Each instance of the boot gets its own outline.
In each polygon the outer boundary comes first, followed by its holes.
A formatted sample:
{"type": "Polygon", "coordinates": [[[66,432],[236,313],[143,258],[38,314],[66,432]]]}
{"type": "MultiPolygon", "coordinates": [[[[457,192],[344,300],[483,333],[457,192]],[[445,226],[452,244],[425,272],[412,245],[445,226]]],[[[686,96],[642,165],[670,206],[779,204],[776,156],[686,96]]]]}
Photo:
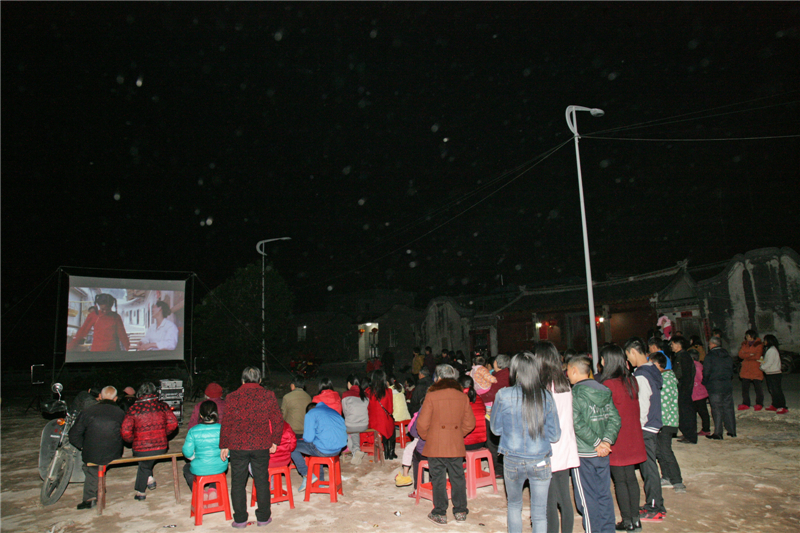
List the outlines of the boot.
{"type": "Polygon", "coordinates": [[[389,439],[383,438],[382,437],[382,441],[384,453],[384,457],[387,461],[391,459],[390,454],[389,443],[389,439]]]}
{"type": "Polygon", "coordinates": [[[389,459],[397,459],[397,455],[395,450],[396,448],[396,435],[394,434],[390,437],[389,442],[389,452],[390,456],[389,459]]]}

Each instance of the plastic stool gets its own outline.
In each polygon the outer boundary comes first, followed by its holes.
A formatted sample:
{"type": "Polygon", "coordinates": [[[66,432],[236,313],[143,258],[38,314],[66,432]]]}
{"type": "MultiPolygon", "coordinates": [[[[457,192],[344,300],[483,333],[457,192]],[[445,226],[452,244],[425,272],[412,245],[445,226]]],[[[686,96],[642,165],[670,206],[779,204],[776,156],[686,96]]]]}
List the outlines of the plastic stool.
{"type": "Polygon", "coordinates": [[[195,516],[195,525],[202,525],[203,515],[217,512],[224,511],[226,520],[231,520],[232,516],[228,492],[227,478],[225,473],[203,476],[195,476],[192,488],[192,499],[190,517],[195,516]],[[203,500],[205,486],[212,483],[217,483],[216,491],[217,495],[216,499],[203,500]]]}
{"type": "Polygon", "coordinates": [[[400,447],[404,449],[406,445],[411,440],[407,436],[408,426],[410,419],[409,420],[395,421],[395,425],[399,430],[400,434],[399,437],[399,441],[400,447]]]}
{"type": "Polygon", "coordinates": [[[359,434],[359,443],[362,452],[374,457],[373,462],[384,463],[384,460],[382,446],[382,438],[376,429],[370,429],[359,434]]]}
{"type": "MultiPolygon", "coordinates": [[[[424,460],[419,462],[417,480],[416,500],[415,504],[419,505],[420,498],[428,499],[428,500],[433,501],[433,495],[432,482],[430,481],[423,483],[423,474],[424,470],[428,470],[430,479],[430,470],[428,460],[424,460]]],[[[449,500],[451,497],[451,484],[449,480],[447,480],[446,484],[447,496],[449,500]]]]}
{"type": "MultiPolygon", "coordinates": [[[[290,509],[294,509],[294,505],[293,498],[290,473],[293,463],[292,464],[280,467],[269,468],[269,474],[272,487],[270,496],[270,500],[272,504],[288,501],[290,505],[290,509]],[[283,482],[284,478],[286,482],[286,488],[284,491],[283,482]]],[[[255,481],[252,486],[252,490],[250,506],[255,506],[257,502],[257,493],[255,481]]]]}
{"type": "Polygon", "coordinates": [[[491,485],[494,489],[494,494],[498,492],[492,457],[490,451],[486,448],[482,448],[475,450],[470,450],[466,451],[466,471],[467,493],[467,498],[475,498],[477,495],[477,488],[491,485]],[[488,460],[489,470],[488,473],[482,469],[482,460],[488,460]]]}
{"type": "Polygon", "coordinates": [[[308,466],[307,481],[304,501],[309,502],[311,493],[317,493],[330,494],[331,502],[338,502],[338,494],[343,494],[343,486],[342,482],[340,460],[338,455],[336,456],[321,457],[311,456],[306,458],[308,466]],[[324,481],[320,479],[323,466],[328,466],[328,479],[324,481]],[[314,474],[318,480],[313,481],[314,474]]]}

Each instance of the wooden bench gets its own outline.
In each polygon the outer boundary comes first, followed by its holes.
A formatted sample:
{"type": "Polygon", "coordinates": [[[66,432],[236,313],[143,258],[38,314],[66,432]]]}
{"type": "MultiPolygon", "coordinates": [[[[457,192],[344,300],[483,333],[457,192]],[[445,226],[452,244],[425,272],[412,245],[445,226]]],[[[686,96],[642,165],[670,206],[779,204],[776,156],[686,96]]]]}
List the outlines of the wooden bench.
{"type": "Polygon", "coordinates": [[[92,463],[87,463],[87,466],[98,466],[97,514],[101,515],[105,505],[106,493],[106,471],[109,466],[134,463],[147,460],[157,460],[171,459],[176,503],[180,503],[180,482],[177,465],[177,459],[184,456],[181,452],[144,457],[128,457],[117,459],[106,465],[99,465],[92,463]]]}

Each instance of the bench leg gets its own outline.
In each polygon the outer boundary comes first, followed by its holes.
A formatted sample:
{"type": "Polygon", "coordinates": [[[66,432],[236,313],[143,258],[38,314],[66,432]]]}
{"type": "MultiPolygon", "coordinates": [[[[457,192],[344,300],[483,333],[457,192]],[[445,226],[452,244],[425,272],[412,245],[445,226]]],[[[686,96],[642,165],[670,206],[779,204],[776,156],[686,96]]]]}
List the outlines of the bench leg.
{"type": "Polygon", "coordinates": [[[106,466],[100,465],[98,467],[98,482],[97,505],[97,513],[99,517],[102,513],[105,503],[106,495],[106,479],[105,481],[106,466]]]}
{"type": "Polygon", "coordinates": [[[176,457],[172,457],[172,466],[174,486],[174,490],[176,501],[176,503],[180,503],[180,489],[179,484],[180,486],[178,474],[177,461],[176,457]]]}

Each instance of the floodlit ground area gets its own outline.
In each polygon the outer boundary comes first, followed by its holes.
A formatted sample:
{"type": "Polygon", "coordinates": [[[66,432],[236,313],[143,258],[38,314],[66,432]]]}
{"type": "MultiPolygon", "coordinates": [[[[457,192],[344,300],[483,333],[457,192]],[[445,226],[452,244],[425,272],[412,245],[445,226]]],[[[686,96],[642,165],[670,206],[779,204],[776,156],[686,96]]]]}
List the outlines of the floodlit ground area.
{"type": "MultiPolygon", "coordinates": [[[[697,445],[673,443],[688,491],[677,495],[671,488],[663,491],[669,515],[662,524],[644,524],[645,531],[684,532],[758,532],[769,533],[800,532],[800,375],[783,376],[790,412],[786,416],[768,412],[737,412],[738,437],[715,442],[701,437],[697,445]]],[[[158,486],[143,503],[132,499],[136,466],[113,467],[108,473],[107,507],[101,517],[93,510],[75,510],[82,497],[82,484],[70,484],[58,503],[44,508],[39,501],[41,482],[37,469],[39,437],[46,422],[39,413],[23,414],[24,407],[10,407],[4,402],[2,413],[2,481],[0,494],[3,532],[72,533],[95,531],[141,533],[196,531],[231,531],[230,522],[220,513],[205,516],[203,526],[195,526],[190,514],[190,492],[181,475],[181,504],[175,503],[170,462],[159,463],[155,470],[158,486]]],[[[394,487],[394,477],[400,466],[399,459],[379,466],[367,461],[355,467],[347,459],[342,462],[344,494],[335,505],[324,495],[312,495],[310,502],[303,502],[303,494],[296,491],[300,477],[293,471],[295,510],[286,503],[272,505],[273,521],[267,528],[247,527],[262,531],[384,531],[401,533],[453,529],[465,532],[493,532],[506,530],[506,507],[502,480],[498,480],[499,494],[493,494],[491,487],[478,489],[478,498],[469,501],[470,514],[466,523],[456,523],[450,514],[447,526],[436,526],[425,519],[432,505],[423,499],[418,506],[407,496],[411,489],[394,487]]],[[[186,432],[186,421],[170,444],[170,451],[180,451],[186,432]]],[[[576,512],[574,532],[583,531],[576,512]]],[[[527,503],[522,516],[529,516],[527,503]]],[[[255,520],[252,507],[249,520],[255,520]]]]}

